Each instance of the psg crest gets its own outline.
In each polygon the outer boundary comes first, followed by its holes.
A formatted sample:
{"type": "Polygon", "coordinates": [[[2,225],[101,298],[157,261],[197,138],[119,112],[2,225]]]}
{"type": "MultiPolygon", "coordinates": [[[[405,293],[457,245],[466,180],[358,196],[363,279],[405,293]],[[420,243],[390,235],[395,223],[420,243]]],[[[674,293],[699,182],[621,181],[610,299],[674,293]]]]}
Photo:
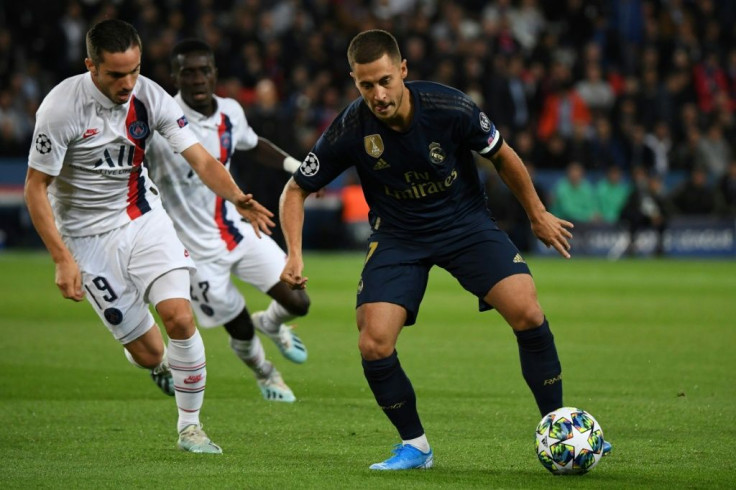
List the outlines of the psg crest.
{"type": "Polygon", "coordinates": [[[143,139],[148,135],[149,131],[148,125],[142,121],[135,121],[128,126],[128,131],[130,135],[133,139],[143,139]]]}

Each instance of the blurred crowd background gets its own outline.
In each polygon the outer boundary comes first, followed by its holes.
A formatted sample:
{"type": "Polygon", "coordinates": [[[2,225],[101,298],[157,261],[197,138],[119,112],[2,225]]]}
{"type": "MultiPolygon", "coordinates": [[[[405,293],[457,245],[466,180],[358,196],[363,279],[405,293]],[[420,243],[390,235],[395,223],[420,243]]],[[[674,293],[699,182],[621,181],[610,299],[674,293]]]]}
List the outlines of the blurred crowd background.
{"type": "MultiPolygon", "coordinates": [[[[628,226],[664,227],[668,217],[682,215],[736,217],[736,2],[729,0],[498,0],[494,1],[384,0],[73,0],[65,1],[27,0],[2,2],[0,9],[0,162],[27,157],[36,108],[49,89],[64,78],[84,71],[84,33],[99,19],[115,17],[134,23],[143,40],[143,73],[173,93],[167,56],[176,42],[189,36],[203,39],[215,48],[219,79],[218,93],[240,100],[254,129],[300,160],[341,109],[359,95],[351,81],[345,53],[351,37],[366,28],[383,28],[396,35],[409,68],[409,79],[427,79],[457,87],[473,97],[528,166],[547,205],[561,217],[578,222],[624,223],[628,226]]],[[[491,168],[480,167],[487,186],[491,209],[507,232],[524,225],[524,216],[491,168]]],[[[235,165],[239,181],[257,184],[262,201],[274,209],[286,176],[281,172],[235,165]]],[[[338,193],[348,190],[354,182],[350,175],[329,190],[338,193]]]]}

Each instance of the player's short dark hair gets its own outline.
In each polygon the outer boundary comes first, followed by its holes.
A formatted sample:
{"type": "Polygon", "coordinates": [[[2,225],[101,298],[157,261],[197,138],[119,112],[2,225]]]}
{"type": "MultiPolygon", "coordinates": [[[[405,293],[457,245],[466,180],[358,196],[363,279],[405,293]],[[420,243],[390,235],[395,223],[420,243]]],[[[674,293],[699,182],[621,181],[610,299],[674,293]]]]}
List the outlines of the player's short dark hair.
{"type": "Polygon", "coordinates": [[[170,57],[171,70],[175,72],[178,67],[178,55],[187,55],[193,53],[203,53],[210,57],[214,61],[214,52],[210,45],[200,39],[192,38],[184,39],[177,43],[172,50],[170,57]]]}
{"type": "Polygon", "coordinates": [[[142,49],[142,43],[139,35],[134,26],[124,21],[117,19],[107,19],[97,23],[87,32],[86,37],[87,56],[91,59],[94,65],[98,65],[102,62],[103,52],[116,53],[122,53],[133,47],[138,47],[142,49]]]}
{"type": "Polygon", "coordinates": [[[352,39],[348,48],[347,55],[350,66],[352,69],[355,63],[360,64],[370,63],[377,60],[387,53],[393,61],[399,63],[401,60],[401,56],[397,41],[393,35],[384,30],[376,29],[361,32],[352,39]]]}

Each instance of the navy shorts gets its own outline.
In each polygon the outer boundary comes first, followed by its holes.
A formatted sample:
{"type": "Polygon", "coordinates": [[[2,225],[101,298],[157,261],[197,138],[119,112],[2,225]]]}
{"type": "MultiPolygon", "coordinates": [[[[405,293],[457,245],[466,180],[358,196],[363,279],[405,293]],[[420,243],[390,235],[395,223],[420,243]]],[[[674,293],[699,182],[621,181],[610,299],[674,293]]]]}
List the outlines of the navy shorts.
{"type": "Polygon", "coordinates": [[[430,239],[376,232],[370,238],[364,266],[358,287],[357,306],[374,302],[387,302],[403,306],[407,311],[406,325],[414,325],[427,286],[429,271],[435,265],[443,268],[453,275],[464,288],[479,298],[479,312],[493,308],[482,300],[492,287],[501,280],[515,274],[530,274],[530,270],[518,250],[505,233],[490,223],[461,237],[449,237],[435,236],[430,239]]]}

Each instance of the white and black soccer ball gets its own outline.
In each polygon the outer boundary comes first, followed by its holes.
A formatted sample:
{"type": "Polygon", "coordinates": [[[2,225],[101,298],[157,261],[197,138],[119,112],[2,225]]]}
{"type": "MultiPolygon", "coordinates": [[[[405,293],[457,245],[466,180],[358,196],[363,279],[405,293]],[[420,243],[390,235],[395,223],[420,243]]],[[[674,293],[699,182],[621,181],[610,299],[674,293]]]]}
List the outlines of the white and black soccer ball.
{"type": "Polygon", "coordinates": [[[562,407],[545,415],[539,423],[536,429],[536,449],[538,457],[543,466],[554,474],[579,474],[588,472],[596,466],[602,457],[604,437],[602,429],[594,417],[584,410],[573,407],[562,407]]]}
{"type": "Polygon", "coordinates": [[[310,152],[304,160],[301,165],[299,169],[302,174],[308,177],[315,175],[319,170],[319,159],[314,153],[310,152]]]}

